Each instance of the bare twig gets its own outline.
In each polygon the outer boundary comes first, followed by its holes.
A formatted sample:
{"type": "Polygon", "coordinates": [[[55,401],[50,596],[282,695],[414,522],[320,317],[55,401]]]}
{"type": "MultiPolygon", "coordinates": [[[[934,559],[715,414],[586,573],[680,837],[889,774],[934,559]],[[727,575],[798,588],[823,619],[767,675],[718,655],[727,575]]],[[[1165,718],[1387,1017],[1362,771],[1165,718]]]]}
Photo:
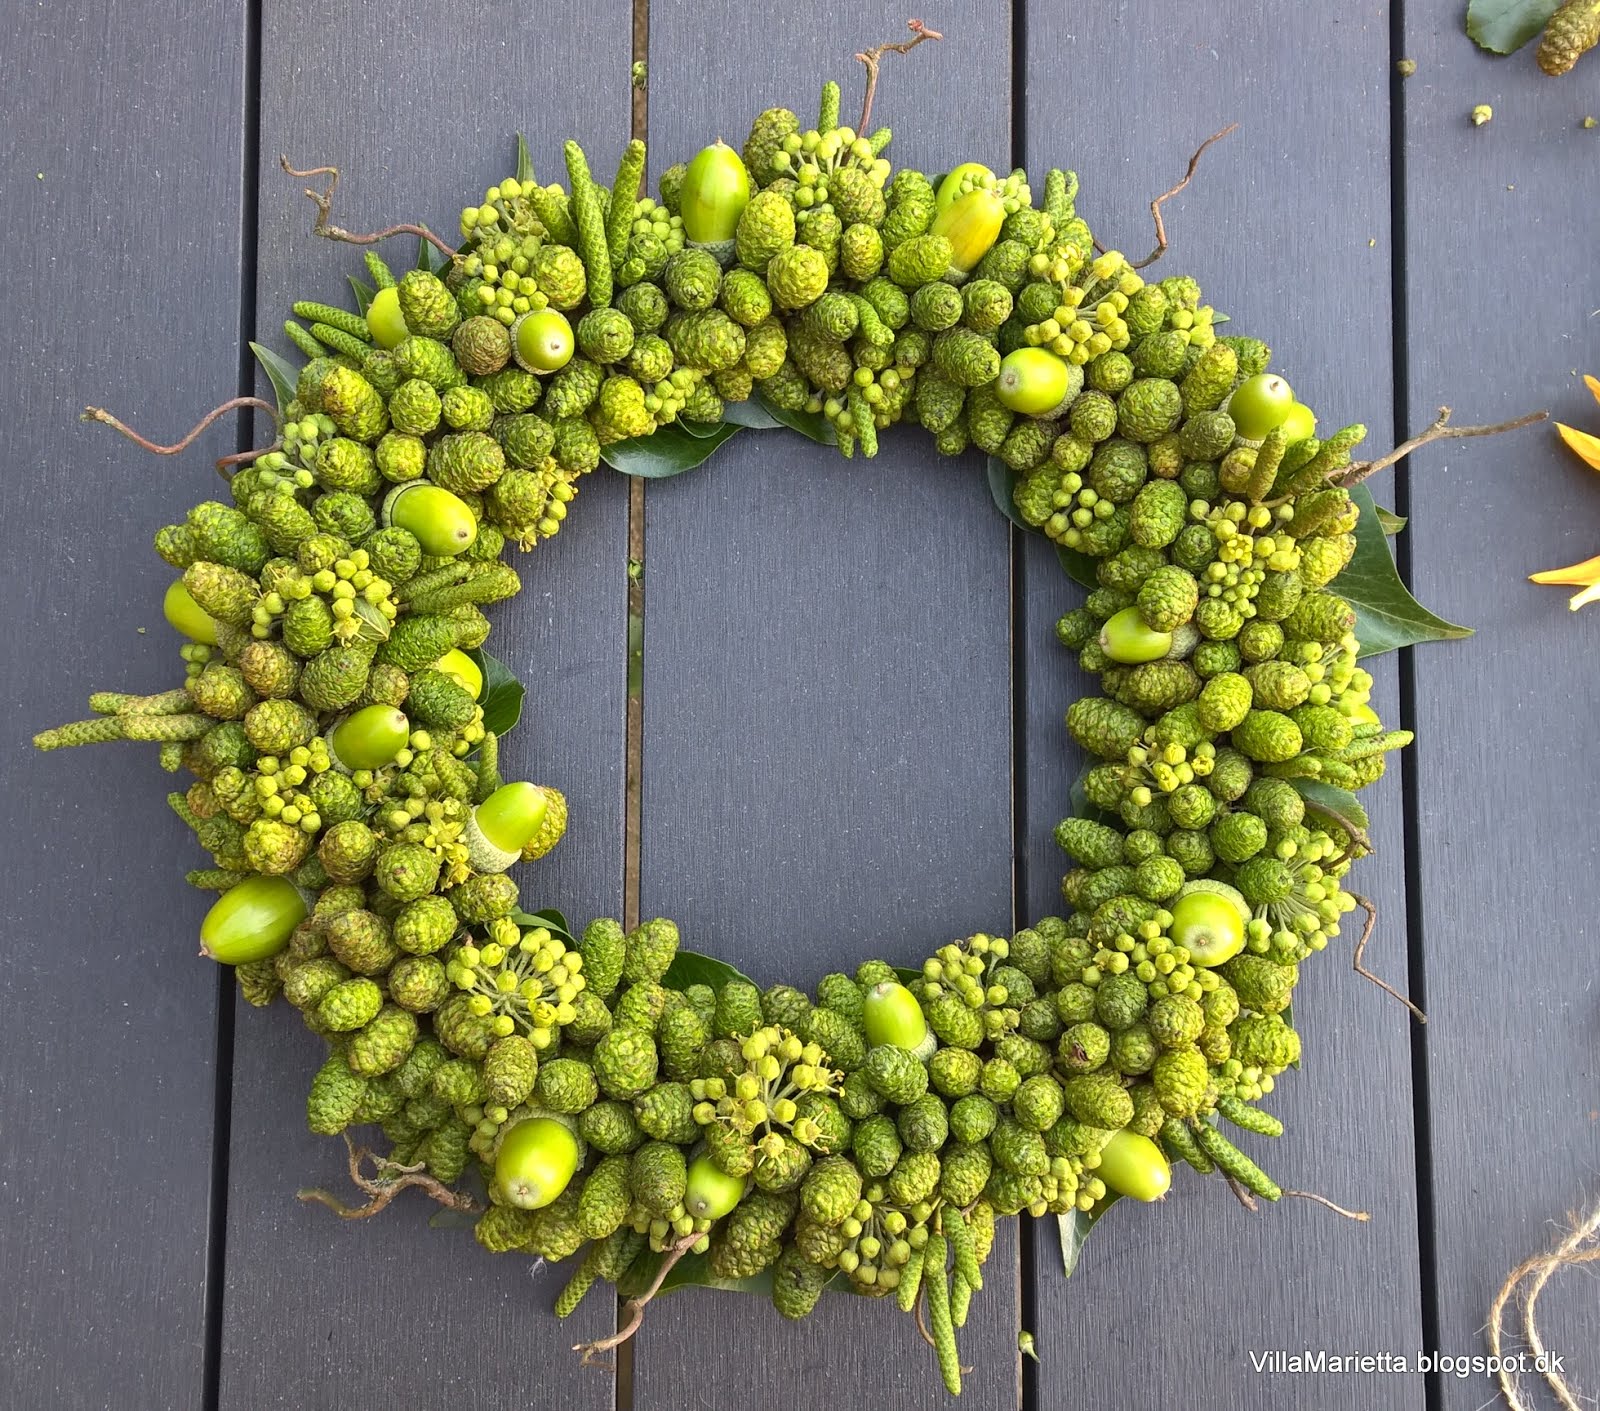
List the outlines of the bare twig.
{"type": "Polygon", "coordinates": [[[1374,474],[1396,463],[1423,446],[1438,440],[1488,436],[1519,429],[1546,420],[1549,415],[1548,410],[1541,410],[1502,423],[1461,427],[1448,426],[1451,409],[1445,405],[1439,409],[1437,419],[1423,432],[1398,446],[1387,454],[1373,461],[1356,463],[1340,473],[1333,483],[1346,488],[1352,487],[1374,474]]]}
{"type": "Polygon", "coordinates": [[[942,40],[942,33],[927,28],[922,20],[913,18],[906,22],[913,35],[912,39],[896,43],[885,43],[854,55],[867,69],[867,79],[860,122],[857,128],[858,136],[869,136],[869,125],[882,55],[888,52],[904,54],[926,40],[942,40]]]}
{"type": "Polygon", "coordinates": [[[227,477],[227,468],[236,465],[249,463],[282,448],[282,440],[275,440],[270,445],[232,454],[218,459],[215,464],[218,471],[227,477]]]}
{"type": "Polygon", "coordinates": [[[404,1189],[420,1189],[446,1208],[470,1212],[478,1210],[477,1203],[468,1195],[454,1191],[426,1173],[424,1164],[402,1165],[378,1156],[367,1148],[357,1147],[348,1134],[344,1134],[348,1157],[348,1168],[351,1180],[370,1199],[363,1206],[348,1206],[328,1191],[316,1188],[299,1190],[298,1197],[302,1202],[323,1204],[344,1219],[363,1219],[379,1213],[404,1189]],[[361,1165],[369,1159],[374,1164],[374,1176],[365,1176],[361,1165]]]}
{"type": "Polygon", "coordinates": [[[1225,1180],[1234,1195],[1245,1209],[1253,1213],[1258,1212],[1258,1206],[1253,1196],[1234,1176],[1224,1173],[1225,1180]]]}
{"type": "Polygon", "coordinates": [[[599,1361],[600,1354],[622,1344],[633,1336],[641,1324],[645,1308],[660,1290],[662,1283],[675,1265],[705,1236],[701,1233],[692,1232],[680,1237],[668,1247],[653,1280],[644,1292],[628,1300],[624,1306],[625,1321],[612,1336],[591,1342],[575,1344],[573,1350],[582,1353],[581,1366],[607,1366],[599,1361]]]}
{"type": "Polygon", "coordinates": [[[1344,1208],[1318,1193],[1284,1189],[1281,1194],[1286,1197],[1304,1198],[1319,1204],[1348,1219],[1359,1222],[1368,1222],[1371,1218],[1370,1213],[1363,1211],[1354,1211],[1344,1208]]]}
{"type": "Polygon", "coordinates": [[[929,1347],[937,1351],[937,1346],[926,1324],[924,1312],[925,1292],[926,1287],[924,1283],[918,1290],[914,1306],[916,1325],[920,1334],[929,1347]]]}
{"type": "Polygon", "coordinates": [[[286,173],[295,178],[329,177],[326,188],[320,192],[308,187],[304,193],[316,205],[319,214],[313,228],[314,235],[356,245],[373,245],[398,234],[412,234],[428,241],[448,259],[454,262],[457,251],[425,226],[414,224],[399,224],[374,232],[363,234],[352,233],[330,222],[331,207],[340,177],[339,168],[332,166],[323,166],[300,170],[290,166],[285,155],[280,155],[280,164],[286,173]]]}
{"type": "MultiPolygon", "coordinates": [[[[139,434],[110,412],[102,408],[90,406],[85,408],[79,419],[107,425],[150,453],[163,456],[179,454],[186,449],[211,425],[229,412],[246,408],[256,408],[266,411],[277,424],[278,411],[272,404],[253,396],[232,398],[209,412],[180,440],[169,445],[158,444],[139,434]]],[[[280,443],[274,441],[273,446],[223,457],[216,462],[217,470],[226,477],[226,467],[262,455],[280,443]]]]}
{"type": "Polygon", "coordinates": [[[1352,964],[1355,971],[1404,1004],[1412,1013],[1419,1023],[1426,1024],[1427,1016],[1414,1002],[1364,967],[1362,963],[1364,952],[1375,927],[1378,914],[1376,904],[1369,898],[1359,893],[1352,893],[1356,902],[1368,915],[1360,938],[1354,948],[1352,964]]]}
{"type": "Polygon", "coordinates": [[[1196,150],[1190,159],[1185,175],[1178,183],[1151,202],[1151,210],[1156,232],[1156,246],[1148,256],[1132,265],[1133,269],[1142,269],[1154,263],[1164,255],[1168,247],[1162,209],[1164,203],[1184,190],[1195,174],[1200,158],[1208,148],[1237,129],[1239,122],[1234,122],[1207,138],[1196,150]]]}

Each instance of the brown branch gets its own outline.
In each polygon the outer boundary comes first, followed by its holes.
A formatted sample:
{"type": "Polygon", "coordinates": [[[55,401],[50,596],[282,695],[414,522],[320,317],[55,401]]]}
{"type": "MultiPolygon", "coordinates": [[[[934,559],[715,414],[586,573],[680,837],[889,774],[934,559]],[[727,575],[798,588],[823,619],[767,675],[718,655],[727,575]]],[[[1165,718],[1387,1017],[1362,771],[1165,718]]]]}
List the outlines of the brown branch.
{"type": "Polygon", "coordinates": [[[346,1205],[330,1192],[317,1188],[303,1189],[296,1194],[302,1202],[322,1204],[344,1219],[363,1219],[379,1213],[404,1189],[420,1189],[446,1208],[470,1212],[480,1208],[470,1196],[454,1191],[426,1173],[424,1164],[402,1165],[378,1156],[366,1148],[356,1146],[347,1133],[343,1135],[347,1147],[349,1175],[354,1185],[370,1198],[365,1205],[357,1206],[346,1205]],[[362,1171],[362,1162],[371,1159],[376,1173],[369,1177],[362,1171]]]}
{"type": "Polygon", "coordinates": [[[1404,1004],[1412,1013],[1419,1023],[1426,1024],[1427,1016],[1414,1002],[1363,966],[1362,957],[1375,927],[1378,914],[1376,904],[1369,898],[1359,893],[1352,893],[1356,903],[1367,912],[1367,920],[1354,950],[1352,964],[1355,971],[1404,1004]]]}
{"type": "MultiPolygon", "coordinates": [[[[229,412],[246,408],[259,408],[269,413],[277,424],[279,412],[273,405],[261,399],[251,396],[233,398],[210,411],[180,440],[169,445],[155,443],[135,431],[106,409],[90,406],[85,408],[79,420],[98,422],[109,426],[148,452],[164,456],[177,454],[188,448],[210,425],[229,412]]],[[[223,457],[216,462],[217,470],[227,478],[225,467],[243,460],[252,459],[280,445],[276,439],[271,447],[223,457]]]]}
{"type": "Polygon", "coordinates": [[[1155,227],[1157,243],[1151,254],[1131,266],[1135,270],[1145,268],[1160,259],[1168,249],[1168,244],[1162,210],[1164,203],[1184,190],[1195,174],[1200,158],[1208,148],[1237,129],[1239,123],[1234,121],[1202,142],[1191,157],[1185,175],[1178,183],[1151,202],[1151,211],[1155,227]]]}
{"type": "Polygon", "coordinates": [[[886,43],[856,54],[855,58],[867,68],[867,80],[860,122],[857,129],[858,136],[864,137],[869,134],[869,125],[882,55],[888,52],[904,54],[926,40],[942,40],[942,33],[927,28],[922,20],[913,18],[906,22],[914,37],[898,43],[886,43]]]}
{"type": "Polygon", "coordinates": [[[1258,1206],[1253,1196],[1236,1178],[1224,1172],[1225,1181],[1243,1207],[1252,1213],[1258,1213],[1258,1206]]]}
{"type": "Polygon", "coordinates": [[[591,1342],[575,1344],[571,1350],[582,1353],[581,1366],[608,1366],[598,1361],[598,1355],[624,1343],[635,1334],[642,1322],[645,1307],[658,1293],[666,1277],[679,1261],[704,1237],[703,1233],[693,1232],[680,1237],[669,1246],[652,1282],[642,1293],[628,1300],[624,1306],[626,1320],[612,1336],[591,1342]]]}
{"type": "Polygon", "coordinates": [[[226,477],[228,467],[252,462],[266,455],[282,449],[282,439],[273,441],[269,446],[255,448],[220,458],[215,464],[218,471],[226,477]]]}
{"type": "Polygon", "coordinates": [[[339,169],[331,165],[302,170],[291,167],[285,155],[280,155],[281,168],[292,177],[307,178],[324,175],[330,177],[325,190],[319,192],[311,188],[305,188],[305,194],[317,206],[318,214],[312,234],[341,242],[364,246],[376,244],[398,234],[412,234],[428,241],[453,262],[458,252],[425,226],[413,224],[399,224],[371,233],[355,234],[331,223],[329,218],[333,199],[340,177],[339,169]]]}
{"type": "Polygon", "coordinates": [[[937,1352],[937,1346],[926,1324],[924,1313],[924,1305],[926,1294],[926,1283],[918,1287],[917,1297],[914,1302],[914,1312],[917,1329],[929,1347],[937,1352]]]}
{"type": "Polygon", "coordinates": [[[1448,426],[1451,409],[1446,406],[1440,408],[1435,422],[1423,432],[1398,446],[1390,452],[1374,461],[1355,464],[1343,471],[1333,483],[1349,489],[1374,474],[1396,463],[1423,446],[1438,440],[1488,436],[1519,429],[1546,420],[1550,412],[1542,410],[1497,424],[1456,427],[1448,426]]]}
{"type": "Polygon", "coordinates": [[[1316,1193],[1289,1189],[1283,1189],[1282,1195],[1288,1197],[1304,1198],[1319,1204],[1346,1218],[1359,1222],[1368,1222],[1372,1218],[1368,1212],[1349,1210],[1316,1193]]]}

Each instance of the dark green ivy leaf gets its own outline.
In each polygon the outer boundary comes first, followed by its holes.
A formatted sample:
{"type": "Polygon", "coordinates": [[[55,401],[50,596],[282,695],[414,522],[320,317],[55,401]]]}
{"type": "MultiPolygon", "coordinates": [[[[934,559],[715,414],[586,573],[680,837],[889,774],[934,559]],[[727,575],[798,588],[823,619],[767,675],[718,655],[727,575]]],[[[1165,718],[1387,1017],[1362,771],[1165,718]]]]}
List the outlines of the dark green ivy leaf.
{"type": "Polygon", "coordinates": [[[669,478],[699,466],[713,454],[717,448],[742,428],[736,424],[720,423],[707,435],[696,435],[675,424],[668,424],[649,436],[627,439],[602,448],[602,457],[607,464],[622,473],[643,478],[669,478]]]}
{"type": "Polygon", "coordinates": [[[1469,0],[1466,19],[1467,34],[1481,47],[1496,54],[1510,54],[1538,36],[1560,4],[1560,0],[1469,0]]]}
{"type": "Polygon", "coordinates": [[[1449,623],[1421,606],[1402,582],[1370,492],[1363,484],[1352,488],[1351,495],[1361,509],[1356,531],[1357,545],[1352,561],[1331,587],[1357,610],[1356,632],[1362,657],[1378,655],[1399,648],[1424,642],[1462,638],[1472,635],[1472,629],[1449,623]]]}
{"type": "Polygon", "coordinates": [[[299,373],[297,369],[279,354],[259,343],[251,342],[249,346],[264,370],[274,390],[280,419],[284,416],[286,409],[295,396],[299,373]]]}
{"type": "Polygon", "coordinates": [[[483,674],[484,686],[478,702],[482,705],[484,729],[503,739],[520,719],[526,688],[499,659],[479,648],[473,648],[466,653],[479,667],[483,674]]]}

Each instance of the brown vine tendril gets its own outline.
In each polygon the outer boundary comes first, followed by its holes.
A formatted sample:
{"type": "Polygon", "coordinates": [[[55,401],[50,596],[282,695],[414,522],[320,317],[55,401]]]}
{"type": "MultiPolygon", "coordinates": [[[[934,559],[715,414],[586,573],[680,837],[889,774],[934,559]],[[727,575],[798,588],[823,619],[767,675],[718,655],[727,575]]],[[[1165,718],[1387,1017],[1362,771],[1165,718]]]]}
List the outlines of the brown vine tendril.
{"type": "Polygon", "coordinates": [[[857,128],[858,136],[868,136],[870,118],[878,80],[881,57],[888,52],[905,54],[926,40],[943,40],[943,33],[927,28],[921,19],[912,18],[906,22],[913,35],[912,39],[899,42],[887,42],[868,50],[858,52],[854,57],[867,68],[867,80],[860,122],[857,128]]]}
{"type": "MultiPolygon", "coordinates": [[[[253,396],[233,397],[210,411],[179,441],[166,445],[155,443],[134,430],[113,414],[103,408],[86,406],[79,420],[107,425],[148,452],[163,456],[176,455],[188,448],[202,433],[220,418],[232,411],[248,408],[265,410],[277,425],[279,414],[276,406],[253,396]]],[[[227,467],[256,458],[278,448],[281,442],[276,439],[271,445],[225,456],[214,462],[219,473],[227,480],[227,467]]]]}
{"type": "Polygon", "coordinates": [[[453,1190],[426,1172],[425,1164],[403,1165],[377,1155],[366,1147],[357,1147],[348,1134],[344,1133],[350,1178],[357,1188],[370,1198],[365,1205],[357,1206],[347,1205],[330,1192],[319,1188],[301,1189],[296,1195],[302,1202],[322,1204],[344,1219],[363,1219],[379,1213],[404,1189],[420,1189],[445,1208],[477,1214],[482,1209],[470,1196],[453,1190]],[[373,1163],[375,1175],[367,1176],[361,1168],[367,1159],[373,1163]]]}
{"type": "Polygon", "coordinates": [[[1365,949],[1373,933],[1378,917],[1378,909],[1376,903],[1363,894],[1351,892],[1351,896],[1366,913],[1367,919],[1353,953],[1352,966],[1355,971],[1406,1006],[1420,1024],[1426,1024],[1427,1016],[1415,1003],[1365,967],[1362,962],[1365,949]]]}
{"type": "Polygon", "coordinates": [[[1346,1209],[1319,1193],[1289,1189],[1282,1189],[1282,1196],[1305,1199],[1318,1204],[1346,1218],[1356,1222],[1365,1223],[1371,1220],[1370,1212],[1346,1209]]]}
{"type": "Polygon", "coordinates": [[[1190,182],[1195,174],[1200,159],[1209,147],[1233,132],[1240,126],[1236,120],[1203,141],[1190,158],[1185,175],[1176,185],[1152,200],[1150,207],[1156,234],[1156,246],[1148,256],[1130,266],[1136,270],[1145,268],[1159,260],[1169,248],[1162,208],[1165,202],[1182,192],[1190,182]]]}
{"type": "Polygon", "coordinates": [[[1546,420],[1550,413],[1546,410],[1540,410],[1501,423],[1460,427],[1448,425],[1451,409],[1447,406],[1441,406],[1436,419],[1425,431],[1401,444],[1385,455],[1370,462],[1357,463],[1330,478],[1330,483],[1343,488],[1352,488],[1374,474],[1396,463],[1418,449],[1435,441],[1495,435],[1525,427],[1546,420]]]}
{"type": "Polygon", "coordinates": [[[651,1283],[641,1294],[627,1300],[623,1308],[626,1318],[616,1332],[609,1337],[586,1343],[574,1344],[572,1350],[582,1354],[581,1365],[609,1369],[609,1364],[599,1361],[599,1355],[626,1342],[636,1333],[641,1324],[646,1306],[659,1292],[662,1284],[672,1269],[705,1235],[692,1232],[680,1237],[668,1247],[651,1283]]]}
{"type": "Polygon", "coordinates": [[[322,176],[329,178],[325,189],[319,192],[309,186],[304,193],[317,207],[318,215],[313,227],[313,235],[360,246],[373,245],[398,234],[412,234],[428,241],[452,262],[457,258],[457,252],[426,226],[408,223],[397,224],[378,231],[360,234],[350,232],[330,222],[331,205],[340,179],[340,169],[330,165],[301,170],[290,165],[285,154],[279,156],[280,165],[288,175],[300,179],[322,176]]]}

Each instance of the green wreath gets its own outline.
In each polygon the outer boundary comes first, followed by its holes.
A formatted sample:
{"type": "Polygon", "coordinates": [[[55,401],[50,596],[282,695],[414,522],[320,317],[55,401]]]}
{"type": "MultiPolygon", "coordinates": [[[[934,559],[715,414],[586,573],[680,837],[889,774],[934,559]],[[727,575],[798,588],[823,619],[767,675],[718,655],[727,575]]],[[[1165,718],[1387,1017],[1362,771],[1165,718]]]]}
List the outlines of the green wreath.
{"type": "Polygon", "coordinates": [[[1322,437],[1255,337],[1229,334],[1189,277],[1149,281],[1119,252],[1097,253],[1069,171],[1050,170],[1037,203],[1026,177],[967,164],[936,181],[884,158],[890,132],[842,127],[831,82],[813,129],[782,108],[760,113],[740,153],[719,143],[662,175],[659,202],[640,196],[645,145],[630,143],[608,192],[567,142],[567,189],[537,182],[527,161],[462,214],[459,250],[418,225],[357,237],[328,224],[336,170],[320,194],[317,232],[367,245],[398,231],[420,235],[417,266],[399,274],[370,250],[355,307],[298,302],[286,331],[304,366],[252,344],[277,392],[277,441],[228,465],[230,503],[207,501],[154,539],[175,570],[165,616],[186,639],[184,685],[154,696],[96,693],[92,718],[37,735],[41,750],[118,739],[158,741],[163,767],[196,777],[168,800],[214,861],[188,881],[220,894],[201,925],[202,944],[259,1007],[283,997],[330,1046],[307,1099],[311,1130],[345,1137],[365,1205],[342,1214],[371,1214],[409,1187],[471,1215],[486,1249],[579,1261],[556,1310],[564,1316],[602,1279],[630,1298],[619,1343],[657,1291],[686,1281],[766,1290],[784,1317],[804,1317],[828,1286],[892,1299],[922,1321],[949,1390],[960,1390],[956,1341],[1001,1216],[1060,1215],[1069,1265],[1091,1224],[1119,1197],[1164,1197],[1173,1159],[1226,1178],[1245,1201],[1285,1194],[1218,1123],[1272,1138],[1282,1125],[1258,1104],[1301,1055],[1291,1005],[1299,968],[1365,906],[1355,968],[1376,913],[1344,880],[1369,843],[1358,798],[1410,733],[1382,728],[1361,655],[1461,631],[1422,611],[1400,585],[1364,477],[1406,452],[1358,463],[1359,425],[1322,437]],[[689,470],[740,430],[786,426],[866,457],[899,421],[921,424],[942,454],[984,451],[997,504],[1020,526],[1045,532],[1090,594],[1056,629],[1103,689],[1067,710],[1069,733],[1093,760],[1055,837],[1068,857],[1063,916],[943,945],[912,971],[875,959],[802,990],[758,987],[725,964],[681,950],[671,921],[570,927],[558,910],[525,911],[511,865],[539,859],[562,839],[568,807],[558,790],[500,779],[496,741],[518,721],[523,687],[485,651],[488,608],[521,588],[502,555],[557,534],[585,476],[601,465],[653,476],[689,470]],[[383,1155],[353,1145],[354,1127],[378,1128],[383,1155]]]}

